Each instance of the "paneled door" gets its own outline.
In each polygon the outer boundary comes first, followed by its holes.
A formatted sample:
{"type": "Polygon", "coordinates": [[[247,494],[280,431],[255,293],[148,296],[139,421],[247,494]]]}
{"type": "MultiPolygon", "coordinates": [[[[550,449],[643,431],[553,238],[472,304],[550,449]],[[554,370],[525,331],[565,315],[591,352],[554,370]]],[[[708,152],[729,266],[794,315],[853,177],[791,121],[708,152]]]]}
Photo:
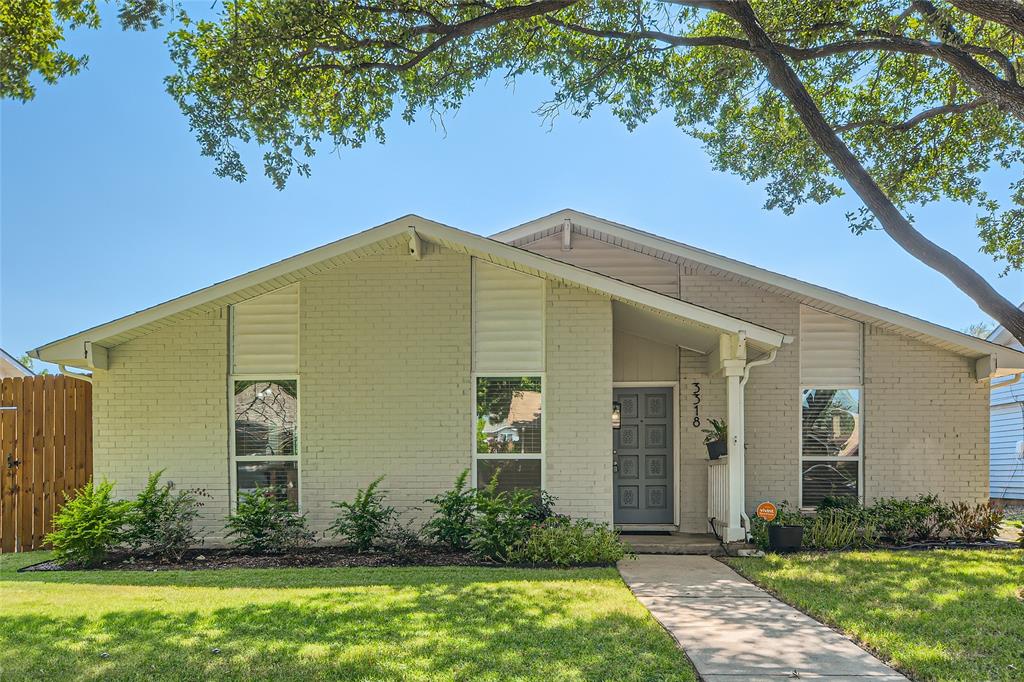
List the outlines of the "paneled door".
{"type": "Polygon", "coordinates": [[[614,401],[620,404],[620,428],[613,429],[613,459],[614,523],[619,524],[673,524],[673,442],[672,405],[673,389],[669,387],[635,388],[613,389],[614,401]]]}

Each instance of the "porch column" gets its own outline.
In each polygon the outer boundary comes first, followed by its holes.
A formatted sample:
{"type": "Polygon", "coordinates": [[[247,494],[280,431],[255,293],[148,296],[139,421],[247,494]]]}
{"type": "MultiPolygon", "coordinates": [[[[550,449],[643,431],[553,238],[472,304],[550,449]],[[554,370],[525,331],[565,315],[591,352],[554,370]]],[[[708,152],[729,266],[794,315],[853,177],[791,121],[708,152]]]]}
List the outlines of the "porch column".
{"type": "Polygon", "coordinates": [[[723,336],[720,351],[722,373],[725,377],[727,405],[726,419],[728,432],[727,454],[728,482],[728,526],[724,531],[724,539],[728,542],[743,540],[746,535],[740,521],[745,507],[745,414],[744,391],[742,379],[746,363],[746,343],[743,334],[736,336],[723,336]]]}

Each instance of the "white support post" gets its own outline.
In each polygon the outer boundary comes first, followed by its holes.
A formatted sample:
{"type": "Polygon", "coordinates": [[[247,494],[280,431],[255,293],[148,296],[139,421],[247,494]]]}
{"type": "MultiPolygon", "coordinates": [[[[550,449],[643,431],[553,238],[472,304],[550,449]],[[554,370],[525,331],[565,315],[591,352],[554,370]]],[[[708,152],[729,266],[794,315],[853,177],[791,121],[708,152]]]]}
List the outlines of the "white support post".
{"type": "Polygon", "coordinates": [[[726,419],[728,434],[727,454],[728,482],[728,527],[724,529],[724,539],[728,542],[743,540],[745,535],[741,520],[745,505],[745,413],[743,377],[746,364],[746,344],[745,335],[735,336],[722,336],[720,347],[722,354],[721,367],[726,383],[727,414],[726,419]]]}

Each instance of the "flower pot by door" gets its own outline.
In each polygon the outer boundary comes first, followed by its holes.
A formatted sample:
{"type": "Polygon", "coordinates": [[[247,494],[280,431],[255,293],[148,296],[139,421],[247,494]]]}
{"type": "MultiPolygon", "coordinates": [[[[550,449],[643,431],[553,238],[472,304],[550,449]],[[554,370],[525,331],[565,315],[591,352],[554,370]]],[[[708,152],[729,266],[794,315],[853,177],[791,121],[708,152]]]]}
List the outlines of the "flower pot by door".
{"type": "Polygon", "coordinates": [[[706,443],[709,459],[715,460],[727,454],[727,442],[724,440],[718,440],[706,443]]]}
{"type": "Polygon", "coordinates": [[[789,553],[799,551],[801,547],[804,528],[801,526],[788,526],[776,525],[768,527],[769,543],[769,549],[774,552],[781,553],[789,553]]]}

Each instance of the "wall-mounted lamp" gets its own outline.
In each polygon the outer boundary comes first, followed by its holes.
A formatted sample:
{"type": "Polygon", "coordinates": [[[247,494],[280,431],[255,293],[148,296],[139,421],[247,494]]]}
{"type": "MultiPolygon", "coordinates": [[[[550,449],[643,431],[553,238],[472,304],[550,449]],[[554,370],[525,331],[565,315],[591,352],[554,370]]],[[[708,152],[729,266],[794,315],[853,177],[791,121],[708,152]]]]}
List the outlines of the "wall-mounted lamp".
{"type": "Polygon", "coordinates": [[[621,425],[621,403],[616,401],[617,402],[613,402],[612,413],[612,429],[619,429],[621,425]]]}

